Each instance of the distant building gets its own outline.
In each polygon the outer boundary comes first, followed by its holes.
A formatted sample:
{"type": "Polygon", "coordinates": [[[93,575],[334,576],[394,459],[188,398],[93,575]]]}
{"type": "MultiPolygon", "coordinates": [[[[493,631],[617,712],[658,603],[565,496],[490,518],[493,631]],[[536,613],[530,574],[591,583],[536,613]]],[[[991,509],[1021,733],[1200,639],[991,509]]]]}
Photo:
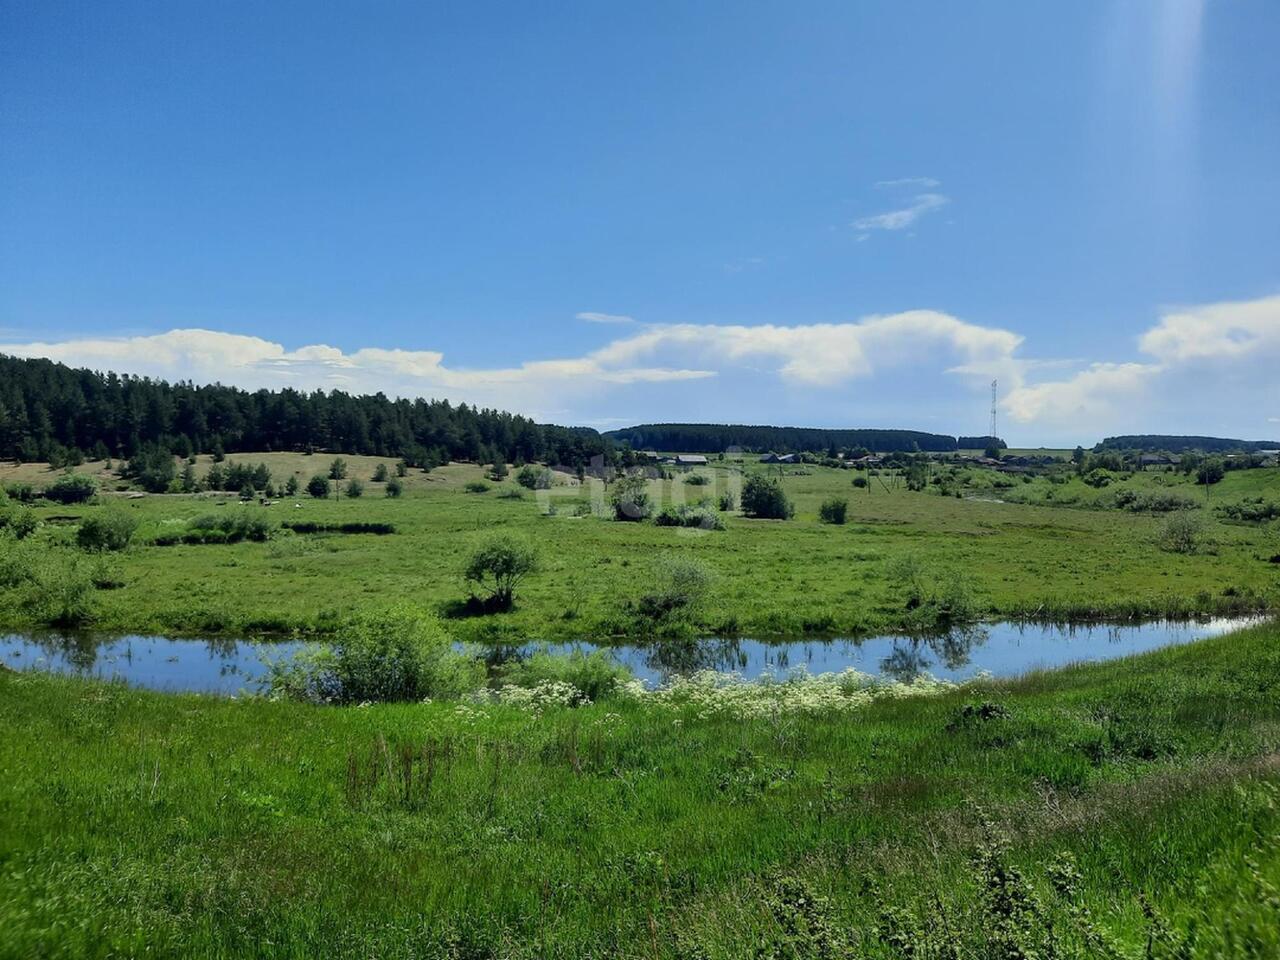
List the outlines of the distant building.
{"type": "Polygon", "coordinates": [[[1181,462],[1181,457],[1177,455],[1153,454],[1144,454],[1139,457],[1139,467],[1144,470],[1150,468],[1171,468],[1181,462]]]}
{"type": "Polygon", "coordinates": [[[708,460],[706,456],[700,455],[677,455],[674,459],[675,465],[686,469],[695,467],[708,465],[708,460]]]}

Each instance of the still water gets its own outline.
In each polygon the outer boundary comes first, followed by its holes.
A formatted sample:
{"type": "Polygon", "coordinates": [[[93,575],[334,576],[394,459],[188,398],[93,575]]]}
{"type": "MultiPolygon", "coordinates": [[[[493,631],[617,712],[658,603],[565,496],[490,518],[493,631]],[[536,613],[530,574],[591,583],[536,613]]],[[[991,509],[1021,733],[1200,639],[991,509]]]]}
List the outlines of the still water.
{"type": "MultiPolygon", "coordinates": [[[[670,675],[705,669],[737,672],[751,678],[803,668],[814,674],[849,669],[906,680],[920,672],[958,681],[983,671],[1002,677],[1074,662],[1111,659],[1217,635],[1258,621],[1254,619],[1225,618],[1189,622],[1159,621],[1128,625],[1057,625],[999,622],[929,637],[886,635],[858,639],[774,641],[710,639],[650,646],[611,646],[612,655],[645,681],[659,683],[670,675]]],[[[104,636],[99,634],[46,632],[0,635],[0,663],[17,670],[34,669],[120,680],[133,685],[167,691],[187,691],[228,695],[258,692],[269,661],[289,658],[302,646],[295,642],[179,639],[151,636],[104,636]]],[[[531,648],[468,649],[491,661],[528,654],[531,648]]],[[[596,649],[589,643],[547,645],[552,652],[596,649]]]]}

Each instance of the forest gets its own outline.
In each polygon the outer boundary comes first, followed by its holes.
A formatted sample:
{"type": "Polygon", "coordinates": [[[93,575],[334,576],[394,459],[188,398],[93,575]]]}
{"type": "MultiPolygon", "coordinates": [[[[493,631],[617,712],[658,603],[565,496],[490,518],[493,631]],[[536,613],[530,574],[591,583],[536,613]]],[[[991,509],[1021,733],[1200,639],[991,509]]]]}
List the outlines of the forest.
{"type": "Polygon", "coordinates": [[[1003,441],[988,437],[958,437],[909,430],[887,429],[832,429],[755,425],[674,423],[670,424],[644,424],[607,432],[605,436],[638,450],[646,449],[700,453],[720,452],[734,446],[752,452],[776,451],[780,453],[862,448],[880,452],[906,451],[952,452],[958,449],[985,449],[994,439],[999,446],[1004,446],[1003,441]]]}
{"type": "Polygon", "coordinates": [[[594,429],[542,425],[518,415],[439,400],[392,400],[381,393],[356,397],[340,391],[245,390],[219,384],[203,385],[73,368],[46,360],[0,356],[0,458],[73,465],[84,459],[131,458],[146,449],[161,447],[175,454],[324,450],[352,454],[400,457],[411,465],[436,465],[450,460],[527,462],[538,461],[578,465],[603,452],[610,446],[594,429]]]}

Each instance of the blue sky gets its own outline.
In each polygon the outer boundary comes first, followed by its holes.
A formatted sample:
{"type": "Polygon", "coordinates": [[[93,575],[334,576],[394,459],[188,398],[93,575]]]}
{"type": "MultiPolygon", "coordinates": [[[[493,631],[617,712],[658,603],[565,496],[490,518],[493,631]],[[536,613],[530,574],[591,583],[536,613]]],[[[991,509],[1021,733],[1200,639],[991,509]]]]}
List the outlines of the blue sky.
{"type": "Polygon", "coordinates": [[[0,351],[170,377],[448,397],[603,427],[650,420],[717,420],[985,432],[991,377],[1001,379],[1001,432],[1013,443],[1077,443],[1120,431],[1206,432],[1257,437],[1280,436],[1280,59],[1280,5],[1265,0],[1134,2],[515,4],[0,2],[0,351]]]}

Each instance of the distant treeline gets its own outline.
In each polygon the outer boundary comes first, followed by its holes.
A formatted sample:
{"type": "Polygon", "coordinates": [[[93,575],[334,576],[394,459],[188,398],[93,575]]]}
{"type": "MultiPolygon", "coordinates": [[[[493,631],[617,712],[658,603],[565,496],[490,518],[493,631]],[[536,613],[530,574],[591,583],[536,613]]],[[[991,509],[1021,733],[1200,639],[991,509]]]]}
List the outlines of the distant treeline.
{"type": "Polygon", "coordinates": [[[456,460],[581,464],[612,446],[596,430],[543,425],[518,415],[439,400],[391,400],[382,394],[353,396],[340,391],[303,393],[292,389],[247,391],[222,385],[204,386],[74,368],[46,360],[0,356],[0,458],[73,464],[81,459],[131,458],[145,450],[164,448],[178,455],[254,451],[323,450],[353,454],[400,457],[417,466],[456,460]]]}
{"type": "Polygon", "coordinates": [[[1249,441],[1237,439],[1197,436],[1153,435],[1126,435],[1105,438],[1095,447],[1095,451],[1138,450],[1177,453],[1196,451],[1207,453],[1252,452],[1262,449],[1280,449],[1280,441],[1270,440],[1249,441]]]}
{"type": "MultiPolygon", "coordinates": [[[[695,453],[713,453],[736,447],[749,452],[791,452],[864,449],[880,452],[907,451],[951,452],[960,449],[984,449],[992,442],[990,437],[956,437],[909,430],[839,429],[712,424],[645,424],[608,432],[604,436],[620,443],[627,443],[635,450],[646,449],[695,453]]],[[[1003,447],[1003,440],[996,443],[1003,447]]]]}

